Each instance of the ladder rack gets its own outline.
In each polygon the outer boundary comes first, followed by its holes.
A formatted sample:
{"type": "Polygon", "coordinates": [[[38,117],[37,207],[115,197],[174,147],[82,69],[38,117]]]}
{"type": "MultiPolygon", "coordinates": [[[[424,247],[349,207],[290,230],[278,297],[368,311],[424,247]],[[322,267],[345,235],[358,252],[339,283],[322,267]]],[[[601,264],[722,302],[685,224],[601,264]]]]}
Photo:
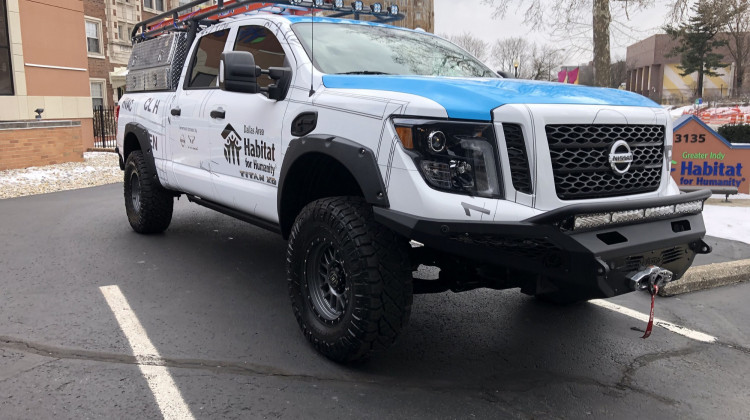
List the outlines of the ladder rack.
{"type": "Polygon", "coordinates": [[[244,13],[275,7],[280,8],[282,13],[301,14],[308,14],[317,11],[330,11],[334,13],[326,17],[339,17],[352,16],[358,20],[361,15],[374,16],[377,23],[387,23],[403,19],[404,15],[396,8],[380,6],[381,12],[375,12],[373,8],[367,8],[360,2],[352,2],[350,6],[337,7],[332,0],[316,0],[312,1],[292,0],[263,1],[255,0],[245,0],[231,1],[217,0],[217,5],[210,5],[213,0],[196,0],[142,21],[135,25],[131,33],[131,40],[134,44],[141,41],[153,38],[164,33],[178,31],[187,31],[189,42],[193,39],[200,25],[210,25],[216,23],[222,18],[244,13]],[[181,15],[179,14],[198,6],[206,5],[209,2],[208,8],[181,15]],[[361,8],[355,8],[355,3],[360,3],[361,8]]]}

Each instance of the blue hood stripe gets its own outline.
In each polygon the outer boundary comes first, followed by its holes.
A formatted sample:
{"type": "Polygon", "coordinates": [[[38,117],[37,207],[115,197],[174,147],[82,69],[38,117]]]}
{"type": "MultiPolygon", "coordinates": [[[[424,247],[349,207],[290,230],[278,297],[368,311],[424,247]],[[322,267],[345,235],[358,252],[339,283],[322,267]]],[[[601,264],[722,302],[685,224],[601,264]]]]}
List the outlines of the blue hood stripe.
{"type": "Polygon", "coordinates": [[[324,85],[329,88],[378,90],[405,93],[425,97],[438,103],[445,108],[450,118],[491,121],[491,110],[506,104],[560,104],[634,106],[658,108],[658,104],[638,94],[621,90],[546,82],[510,79],[468,79],[437,77],[402,76],[342,75],[324,75],[323,80],[324,85]]]}

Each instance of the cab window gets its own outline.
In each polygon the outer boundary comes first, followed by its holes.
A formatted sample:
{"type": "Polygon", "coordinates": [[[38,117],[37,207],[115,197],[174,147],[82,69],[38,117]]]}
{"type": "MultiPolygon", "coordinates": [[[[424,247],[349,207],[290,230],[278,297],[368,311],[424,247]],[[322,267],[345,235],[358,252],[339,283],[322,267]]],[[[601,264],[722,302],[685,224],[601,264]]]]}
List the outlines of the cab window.
{"type": "MultiPolygon", "coordinates": [[[[285,53],[279,42],[273,33],[265,27],[259,26],[244,26],[239,29],[234,47],[234,51],[244,51],[251,52],[255,58],[255,63],[263,69],[267,69],[270,67],[281,67],[285,66],[285,53]]],[[[262,87],[266,87],[274,82],[266,75],[262,75],[258,80],[258,84],[262,87]]]]}
{"type": "Polygon", "coordinates": [[[220,59],[230,30],[221,30],[201,37],[191,62],[191,67],[188,88],[207,88],[218,87],[218,79],[220,59]]]}

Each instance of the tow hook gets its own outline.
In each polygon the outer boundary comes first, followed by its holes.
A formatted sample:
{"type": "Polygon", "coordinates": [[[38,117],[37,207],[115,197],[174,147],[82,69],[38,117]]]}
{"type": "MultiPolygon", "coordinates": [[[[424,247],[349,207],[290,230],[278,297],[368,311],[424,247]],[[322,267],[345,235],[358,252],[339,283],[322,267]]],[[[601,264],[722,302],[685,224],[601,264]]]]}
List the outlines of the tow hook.
{"type": "Polygon", "coordinates": [[[651,296],[651,305],[649,318],[646,330],[642,338],[645,339],[651,335],[654,322],[654,308],[655,298],[660,288],[665,285],[673,279],[673,272],[656,266],[651,266],[641,271],[633,273],[628,276],[630,280],[630,285],[633,290],[648,290],[651,296]]]}
{"type": "Polygon", "coordinates": [[[641,271],[632,273],[627,276],[630,280],[630,286],[632,290],[647,290],[656,287],[660,288],[673,280],[673,274],[671,271],[655,266],[651,266],[641,271]]]}

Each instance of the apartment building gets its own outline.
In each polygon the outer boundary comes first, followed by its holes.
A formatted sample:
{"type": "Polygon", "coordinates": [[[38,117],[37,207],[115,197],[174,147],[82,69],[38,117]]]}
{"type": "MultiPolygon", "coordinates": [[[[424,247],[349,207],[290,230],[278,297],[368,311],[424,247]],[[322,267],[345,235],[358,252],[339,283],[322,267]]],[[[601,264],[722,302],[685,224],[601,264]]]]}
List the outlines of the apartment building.
{"type": "Polygon", "coordinates": [[[85,28],[92,107],[115,105],[124,92],[126,69],[132,48],[130,40],[130,34],[135,24],[184,3],[189,0],[83,0],[84,6],[84,22],[85,28]]]}
{"type": "Polygon", "coordinates": [[[0,170],[72,161],[83,161],[83,150],[93,145],[92,112],[86,50],[82,47],[86,42],[82,0],[0,0],[0,170]]]}

